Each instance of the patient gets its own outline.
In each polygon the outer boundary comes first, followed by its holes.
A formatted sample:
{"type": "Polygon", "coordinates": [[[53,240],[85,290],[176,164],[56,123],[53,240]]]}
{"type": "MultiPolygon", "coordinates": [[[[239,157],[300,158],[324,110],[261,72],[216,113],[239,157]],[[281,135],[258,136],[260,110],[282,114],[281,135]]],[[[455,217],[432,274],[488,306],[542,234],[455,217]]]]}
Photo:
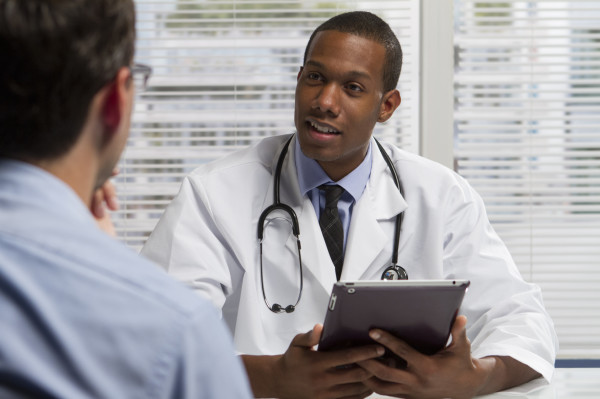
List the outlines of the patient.
{"type": "Polygon", "coordinates": [[[0,0],[0,219],[0,398],[248,398],[250,390],[240,360],[234,355],[230,335],[211,305],[171,280],[165,273],[98,229],[90,212],[93,192],[109,178],[127,140],[134,93],[149,76],[151,68],[132,64],[134,49],[134,9],[133,0],[0,0]]]}

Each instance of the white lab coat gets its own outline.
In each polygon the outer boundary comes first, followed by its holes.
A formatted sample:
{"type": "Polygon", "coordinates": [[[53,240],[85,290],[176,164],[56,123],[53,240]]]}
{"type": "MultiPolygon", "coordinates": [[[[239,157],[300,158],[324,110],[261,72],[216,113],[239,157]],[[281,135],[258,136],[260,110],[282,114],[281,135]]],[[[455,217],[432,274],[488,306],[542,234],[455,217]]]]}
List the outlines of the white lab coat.
{"type": "MultiPolygon", "coordinates": [[[[371,175],[362,197],[354,204],[341,280],[378,279],[391,261],[395,216],[405,211],[400,240],[399,262],[407,271],[410,279],[467,279],[471,281],[460,312],[468,317],[467,333],[472,343],[473,356],[507,355],[528,365],[550,380],[558,344],[552,321],[544,309],[539,287],[523,281],[507,249],[489,224],[482,200],[464,179],[445,167],[392,146],[384,144],[397,169],[404,188],[405,198],[397,190],[383,157],[374,146],[371,175]]],[[[280,151],[289,135],[264,139],[257,145],[198,168],[184,180],[180,192],[167,209],[141,253],[163,266],[173,276],[209,298],[222,312],[233,333],[236,350],[246,354],[279,354],[285,351],[296,334],[309,331],[315,324],[323,322],[330,293],[336,277],[313,207],[307,196],[302,197],[299,190],[292,142],[283,166],[281,181],[281,200],[295,210],[299,220],[304,276],[302,298],[294,313],[274,314],[265,305],[261,287],[257,223],[263,210],[273,203],[273,174],[280,151]]],[[[295,303],[300,283],[296,244],[289,225],[284,219],[274,217],[265,232],[264,251],[264,283],[268,301],[286,306],[295,303]]],[[[411,305],[385,303],[392,315],[394,307],[411,305]]]]}

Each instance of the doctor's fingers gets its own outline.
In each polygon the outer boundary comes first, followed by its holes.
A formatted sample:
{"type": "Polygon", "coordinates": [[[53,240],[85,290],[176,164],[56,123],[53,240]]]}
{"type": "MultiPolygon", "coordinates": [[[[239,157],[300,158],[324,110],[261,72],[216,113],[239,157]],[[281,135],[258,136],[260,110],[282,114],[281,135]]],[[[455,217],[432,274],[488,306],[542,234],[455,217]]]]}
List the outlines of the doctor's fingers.
{"type": "Polygon", "coordinates": [[[464,316],[457,316],[454,324],[451,330],[452,341],[448,349],[455,348],[461,349],[466,347],[466,348],[470,354],[470,342],[467,336],[466,332],[466,328],[467,318],[464,316]]]}
{"type": "Polygon", "coordinates": [[[417,376],[410,371],[404,369],[400,369],[388,366],[383,362],[379,360],[371,360],[373,359],[359,362],[356,364],[373,376],[363,383],[378,393],[385,393],[380,391],[383,388],[392,387],[397,390],[400,388],[413,386],[417,381],[417,376]],[[391,382],[391,385],[386,384],[391,382]]]}
{"type": "Polygon", "coordinates": [[[405,384],[385,381],[381,380],[376,377],[372,377],[371,379],[365,382],[365,385],[369,387],[374,392],[378,394],[393,397],[398,397],[404,399],[422,398],[419,394],[414,393],[410,386],[405,384]]]}
{"type": "Polygon", "coordinates": [[[290,346],[305,347],[311,348],[318,344],[320,339],[321,334],[323,327],[321,324],[316,324],[313,329],[305,333],[301,333],[296,335],[292,340],[290,346]]]}
{"type": "Polygon", "coordinates": [[[369,336],[378,343],[384,346],[403,359],[411,366],[418,365],[427,360],[427,356],[419,352],[402,340],[383,330],[374,329],[369,332],[369,336]]]}
{"type": "Polygon", "coordinates": [[[385,353],[384,347],[377,345],[367,345],[325,352],[320,352],[320,361],[326,368],[340,368],[344,366],[352,365],[361,361],[377,358],[381,356],[385,353]]]}
{"type": "Polygon", "coordinates": [[[346,399],[361,399],[369,397],[373,392],[372,390],[361,383],[352,383],[350,384],[336,385],[322,395],[317,396],[325,398],[346,399]]]}

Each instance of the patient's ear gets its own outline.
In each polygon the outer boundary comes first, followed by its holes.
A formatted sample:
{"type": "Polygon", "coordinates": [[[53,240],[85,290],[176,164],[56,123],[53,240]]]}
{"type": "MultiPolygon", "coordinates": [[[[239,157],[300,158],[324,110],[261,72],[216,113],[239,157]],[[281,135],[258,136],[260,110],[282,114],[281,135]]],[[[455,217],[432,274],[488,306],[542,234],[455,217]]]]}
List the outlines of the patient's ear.
{"type": "Polygon", "coordinates": [[[114,80],[106,85],[104,89],[105,90],[101,114],[103,123],[107,130],[111,132],[116,130],[122,122],[122,119],[128,117],[127,110],[129,106],[130,96],[130,91],[132,87],[131,73],[128,67],[122,67],[118,71],[114,80]]]}

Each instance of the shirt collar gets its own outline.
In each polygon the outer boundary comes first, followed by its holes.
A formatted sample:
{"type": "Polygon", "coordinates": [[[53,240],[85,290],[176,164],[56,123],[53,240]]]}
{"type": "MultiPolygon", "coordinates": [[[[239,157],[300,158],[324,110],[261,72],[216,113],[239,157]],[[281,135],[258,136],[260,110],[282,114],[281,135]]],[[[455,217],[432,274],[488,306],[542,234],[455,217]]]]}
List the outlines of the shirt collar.
{"type": "Polygon", "coordinates": [[[372,164],[372,147],[370,141],[366,156],[361,164],[350,173],[337,182],[333,182],[323,170],[318,162],[304,155],[300,147],[299,140],[295,139],[295,160],[299,183],[300,191],[303,196],[312,190],[323,184],[334,183],[343,187],[353,198],[355,202],[360,198],[365,188],[370,176],[372,164]]]}

